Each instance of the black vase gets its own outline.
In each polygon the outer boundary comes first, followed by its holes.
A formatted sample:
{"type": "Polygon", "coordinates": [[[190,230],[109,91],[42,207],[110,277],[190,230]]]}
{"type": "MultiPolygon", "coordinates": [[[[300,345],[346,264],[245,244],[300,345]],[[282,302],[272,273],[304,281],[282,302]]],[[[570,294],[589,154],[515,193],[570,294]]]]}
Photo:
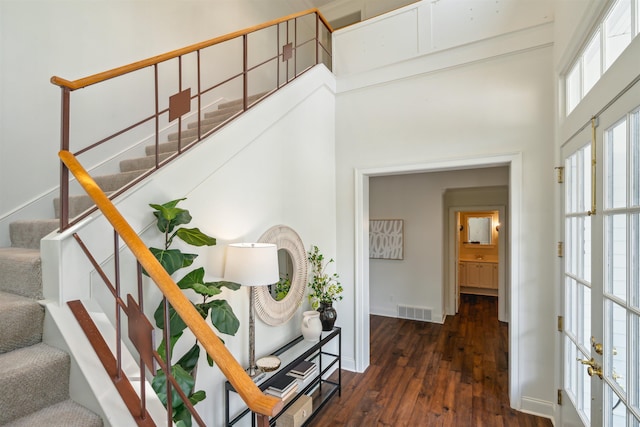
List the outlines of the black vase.
{"type": "Polygon", "coordinates": [[[335,309],[332,305],[332,303],[320,303],[320,307],[316,310],[320,313],[319,317],[321,321],[323,331],[332,331],[337,317],[337,313],[335,309]]]}

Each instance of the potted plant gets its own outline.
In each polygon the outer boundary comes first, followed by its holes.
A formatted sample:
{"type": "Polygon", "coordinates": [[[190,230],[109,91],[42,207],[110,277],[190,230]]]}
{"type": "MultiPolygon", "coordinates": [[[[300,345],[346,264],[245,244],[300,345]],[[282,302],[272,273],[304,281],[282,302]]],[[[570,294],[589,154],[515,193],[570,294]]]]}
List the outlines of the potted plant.
{"type": "MultiPolygon", "coordinates": [[[[216,244],[216,239],[205,234],[197,228],[186,228],[181,226],[190,223],[192,218],[188,210],[176,207],[184,198],[161,204],[150,204],[157,221],[157,228],[164,236],[164,248],[148,248],[168,273],[172,275],[183,268],[191,266],[197,254],[184,253],[179,249],[171,247],[176,238],[187,244],[194,246],[212,246],[216,244]]],[[[228,281],[206,282],[204,268],[200,267],[192,270],[175,283],[182,289],[191,289],[201,297],[200,301],[193,304],[203,318],[208,319],[219,332],[234,336],[239,327],[239,321],[227,301],[223,299],[213,298],[222,292],[223,286],[233,290],[239,289],[240,285],[228,281]]],[[[200,347],[196,339],[190,349],[171,365],[171,373],[177,380],[182,390],[193,405],[204,399],[206,395],[203,390],[195,391],[197,367],[200,353],[200,347]]],[[[173,421],[177,427],[190,427],[192,422],[191,415],[178,393],[172,390],[173,421]]],[[[187,326],[169,304],[170,332],[170,346],[171,362],[178,357],[172,352],[187,326]]],[[[167,380],[164,372],[159,369],[153,379],[152,386],[165,406],[167,405],[166,384],[167,380]]],[[[165,329],[163,299],[155,311],[154,316],[157,328],[165,329]]],[[[164,337],[157,350],[161,357],[167,363],[167,349],[164,337]]],[[[213,360],[207,355],[208,365],[213,366],[213,360]]]]}
{"type": "Polygon", "coordinates": [[[308,296],[312,308],[320,312],[320,319],[322,323],[324,331],[331,331],[337,317],[336,311],[332,303],[337,300],[342,300],[342,296],[343,288],[339,281],[339,275],[335,272],[331,274],[326,272],[328,265],[334,262],[333,258],[326,261],[318,247],[314,245],[308,253],[308,258],[311,268],[311,279],[308,285],[312,290],[308,296]]]}

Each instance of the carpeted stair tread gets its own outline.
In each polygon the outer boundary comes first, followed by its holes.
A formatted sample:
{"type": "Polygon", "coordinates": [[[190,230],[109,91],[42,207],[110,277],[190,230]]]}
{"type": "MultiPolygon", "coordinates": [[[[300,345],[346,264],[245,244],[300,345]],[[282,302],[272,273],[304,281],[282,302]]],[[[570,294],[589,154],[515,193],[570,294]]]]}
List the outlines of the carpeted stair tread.
{"type": "Polygon", "coordinates": [[[41,341],[42,337],[44,313],[44,308],[34,300],[5,292],[0,292],[0,353],[5,353],[16,349],[33,345],[41,341]]]}
{"type": "MultiPolygon", "coordinates": [[[[241,111],[241,109],[235,108],[228,108],[228,109],[212,111],[204,114],[204,119],[200,122],[203,124],[219,124],[237,114],[241,111]]],[[[189,123],[188,128],[197,127],[197,122],[192,122],[194,123],[189,123]]]]}
{"type": "Polygon", "coordinates": [[[3,391],[0,395],[0,425],[20,418],[62,401],[69,399],[69,382],[70,358],[68,354],[60,350],[42,343],[22,348],[6,353],[0,354],[0,381],[3,391]]]}
{"type": "MultiPolygon", "coordinates": [[[[74,218],[95,205],[92,199],[86,194],[80,195],[70,195],[68,199],[68,204],[69,218],[74,218]]],[[[60,198],[56,197],[54,200],[54,210],[55,218],[60,218],[60,198]]],[[[106,192],[105,194],[109,195],[112,192],[106,192]]]]}
{"type": "MultiPolygon", "coordinates": [[[[158,149],[160,154],[166,154],[170,155],[175,153],[178,149],[178,144],[177,140],[163,143],[158,145],[158,149]]],[[[197,139],[197,137],[191,137],[193,138],[184,139],[180,142],[183,148],[189,144],[197,139]]],[[[145,151],[148,156],[154,155],[155,146],[151,145],[145,147],[145,151]]]]}
{"type": "Polygon", "coordinates": [[[101,188],[103,192],[108,193],[118,190],[137,178],[145,172],[144,170],[135,170],[133,171],[129,171],[106,175],[97,176],[93,178],[97,185],[101,188]]]}
{"type": "Polygon", "coordinates": [[[34,299],[42,299],[42,279],[40,251],[36,249],[6,247],[0,249],[0,291],[11,293],[34,299]]]}
{"type": "Polygon", "coordinates": [[[9,423],[6,427],[33,427],[37,426],[56,427],[99,427],[103,426],[102,419],[92,412],[80,405],[69,399],[64,401],[44,408],[34,413],[9,423]]]}
{"type": "Polygon", "coordinates": [[[12,247],[35,249],[39,249],[41,239],[59,228],[60,221],[56,219],[46,219],[44,220],[22,220],[14,221],[9,225],[10,231],[10,238],[12,247]]]}
{"type": "MultiPolygon", "coordinates": [[[[155,167],[156,163],[156,159],[154,154],[144,157],[122,160],[119,165],[122,172],[139,171],[146,171],[150,169],[155,167]]],[[[165,160],[173,154],[172,152],[167,152],[163,153],[160,153],[158,157],[158,161],[161,162],[165,160]]]]}

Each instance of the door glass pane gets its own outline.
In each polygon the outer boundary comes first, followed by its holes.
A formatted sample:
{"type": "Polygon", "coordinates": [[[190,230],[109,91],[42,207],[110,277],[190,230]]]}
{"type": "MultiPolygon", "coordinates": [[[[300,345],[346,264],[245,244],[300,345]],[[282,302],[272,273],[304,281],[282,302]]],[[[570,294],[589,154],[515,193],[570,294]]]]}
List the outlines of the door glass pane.
{"type": "Polygon", "coordinates": [[[600,38],[600,31],[597,31],[591,41],[587,46],[583,55],[583,94],[587,94],[589,91],[599,79],[601,75],[601,61],[600,38]]]}
{"type": "Polygon", "coordinates": [[[606,146],[606,179],[606,189],[607,193],[606,198],[607,203],[606,208],[626,207],[627,175],[626,149],[627,145],[627,137],[626,120],[623,120],[606,132],[605,144],[606,146]]]}
{"type": "Polygon", "coordinates": [[[570,399],[575,403],[579,394],[578,385],[578,373],[582,366],[581,364],[577,363],[578,355],[576,348],[572,340],[565,336],[565,375],[564,382],[565,390],[570,399]]]}
{"type": "MultiPolygon", "coordinates": [[[[630,124],[629,128],[630,142],[630,159],[631,163],[630,184],[631,195],[630,206],[640,206],[640,111],[637,111],[630,115],[630,124]]],[[[640,11],[640,2],[638,2],[638,8],[640,11]]]]}
{"type": "Polygon", "coordinates": [[[625,391],[627,390],[626,381],[628,377],[627,368],[627,331],[626,312],[625,308],[608,299],[606,303],[605,332],[606,336],[605,340],[607,350],[605,358],[605,372],[607,377],[611,379],[614,385],[623,396],[625,391]]]}
{"type": "Polygon", "coordinates": [[[622,299],[626,302],[627,264],[627,240],[626,215],[611,215],[606,218],[606,239],[607,261],[605,279],[605,288],[606,292],[622,299]]]}
{"type": "Polygon", "coordinates": [[[583,273],[582,276],[587,282],[591,282],[591,256],[592,258],[591,249],[592,245],[591,236],[591,217],[590,216],[586,217],[583,217],[582,220],[583,225],[582,230],[583,234],[582,235],[582,269],[583,273]]]}
{"type": "Polygon", "coordinates": [[[587,425],[590,425],[591,415],[591,378],[588,374],[586,369],[583,366],[583,369],[580,369],[579,373],[581,380],[581,385],[579,405],[578,410],[581,416],[587,421],[587,425]]]}
{"type": "Polygon", "coordinates": [[[578,313],[577,308],[577,282],[573,279],[568,277],[566,278],[565,299],[565,332],[571,335],[575,339],[578,335],[576,326],[578,313]]]}
{"type": "Polygon", "coordinates": [[[580,152],[581,156],[581,168],[582,178],[581,182],[582,186],[582,205],[580,211],[585,212],[591,209],[592,186],[591,175],[592,171],[591,168],[592,160],[591,145],[588,145],[580,152]]]}
{"type": "Polygon", "coordinates": [[[637,309],[640,309],[640,214],[637,213],[630,215],[630,227],[629,238],[630,242],[629,249],[629,260],[630,300],[631,306],[637,309]]]}
{"type": "Polygon", "coordinates": [[[629,350],[629,368],[630,366],[628,386],[629,384],[629,395],[630,405],[634,408],[636,412],[640,414],[640,315],[631,312],[630,317],[630,330],[629,332],[631,345],[629,350]]]}
{"type": "Polygon", "coordinates": [[[583,284],[578,284],[579,294],[579,300],[581,304],[579,308],[581,312],[580,319],[582,323],[579,333],[580,342],[587,350],[591,345],[591,289],[583,284]]]}
{"type": "Polygon", "coordinates": [[[605,384],[605,400],[604,411],[605,421],[604,425],[607,427],[627,427],[627,414],[626,407],[621,400],[612,389],[605,384]]]}
{"type": "Polygon", "coordinates": [[[631,0],[618,0],[613,7],[604,22],[605,54],[605,68],[607,70],[629,44],[632,38],[631,29],[631,0]]]}

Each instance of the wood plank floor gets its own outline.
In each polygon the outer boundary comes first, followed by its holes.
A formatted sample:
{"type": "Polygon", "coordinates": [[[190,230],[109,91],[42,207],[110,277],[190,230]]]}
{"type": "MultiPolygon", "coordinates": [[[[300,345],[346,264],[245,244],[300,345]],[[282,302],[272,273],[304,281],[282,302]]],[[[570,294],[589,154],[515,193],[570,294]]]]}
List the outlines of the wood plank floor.
{"type": "Polygon", "coordinates": [[[371,316],[371,364],[364,374],[342,371],[342,395],[334,397],[308,426],[314,427],[337,426],[484,426],[532,427],[553,426],[550,420],[511,410],[508,400],[508,325],[497,321],[497,298],[469,295],[462,295],[459,315],[448,317],[444,325],[377,316],[371,316]]]}

